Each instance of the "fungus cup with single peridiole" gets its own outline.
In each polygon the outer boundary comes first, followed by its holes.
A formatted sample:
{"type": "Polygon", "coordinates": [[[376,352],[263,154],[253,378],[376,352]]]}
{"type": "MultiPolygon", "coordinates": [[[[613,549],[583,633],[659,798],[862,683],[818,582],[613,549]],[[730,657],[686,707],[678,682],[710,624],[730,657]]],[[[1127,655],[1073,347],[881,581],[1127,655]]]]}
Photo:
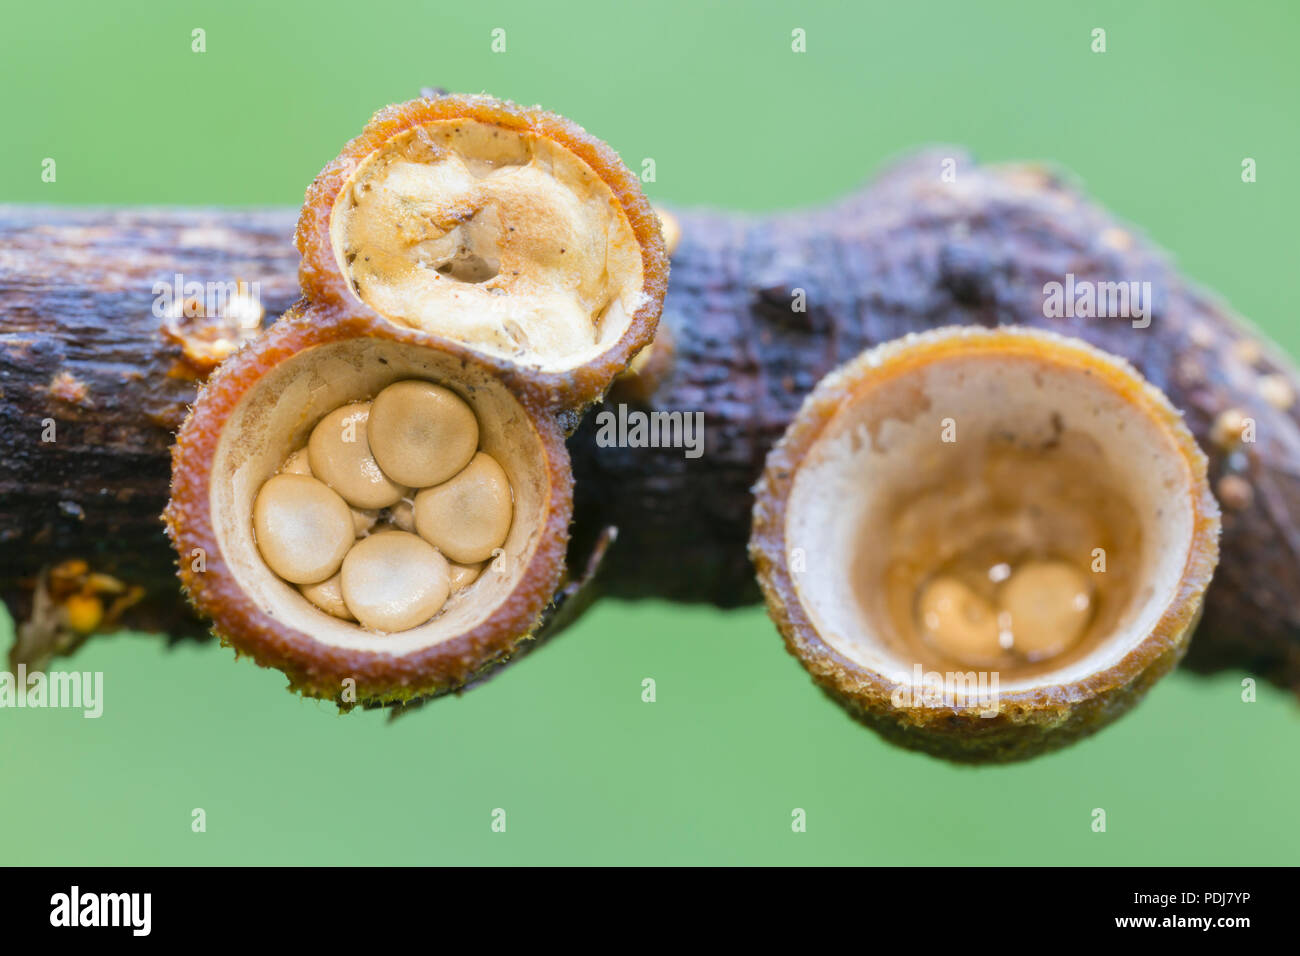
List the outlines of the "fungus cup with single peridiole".
{"type": "Polygon", "coordinates": [[[961,327],[911,335],[868,351],[822,380],[771,453],[757,487],[750,549],[769,608],[789,648],[819,685],[860,720],[897,744],[963,762],[1009,762],[1056,749],[1100,728],[1133,706],[1184,654],[1218,558],[1219,513],[1207,484],[1205,459],[1173,406],[1126,363],[1079,341],[1042,331],[961,327]]]}
{"type": "Polygon", "coordinates": [[[294,690],[349,706],[406,703],[459,689],[508,658],[542,626],[559,595],[568,595],[566,553],[574,487],[564,433],[653,337],[666,285],[667,260],[657,218],[616,154],[565,119],[481,97],[443,97],[384,109],[310,187],[299,225],[304,301],[221,365],[202,390],[174,445],[172,495],[165,517],[186,591],[225,642],[288,675],[294,690]]]}

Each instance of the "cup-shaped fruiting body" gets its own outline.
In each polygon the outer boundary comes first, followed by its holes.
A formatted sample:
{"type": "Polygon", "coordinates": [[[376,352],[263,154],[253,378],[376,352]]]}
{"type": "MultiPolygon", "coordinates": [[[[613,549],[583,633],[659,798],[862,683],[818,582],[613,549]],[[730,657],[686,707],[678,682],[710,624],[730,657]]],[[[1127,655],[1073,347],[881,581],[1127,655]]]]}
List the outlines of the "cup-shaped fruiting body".
{"type": "Polygon", "coordinates": [[[308,300],[372,320],[420,330],[452,353],[477,355],[511,385],[559,406],[579,406],[599,396],[637,353],[652,340],[666,288],[668,264],[659,221],[632,174],[612,149],[563,117],[481,96],[445,96],[392,106],[381,111],[310,186],[297,231],[303,291],[308,300]]]}
{"type": "MultiPolygon", "coordinates": [[[[289,314],[225,363],[204,387],[174,446],[172,499],[165,517],[180,560],[181,578],[192,600],[224,640],[264,665],[280,668],[301,693],[344,703],[379,704],[429,696],[456,689],[505,659],[533,633],[562,578],[573,481],[557,416],[528,395],[516,396],[485,363],[441,349],[420,332],[370,323],[310,308],[289,314]],[[359,420],[315,461],[315,429],[340,427],[338,409],[366,408],[394,383],[428,383],[473,411],[476,450],[502,474],[510,498],[508,523],[493,527],[493,546],[481,567],[460,567],[457,559],[401,526],[412,521],[409,498],[380,510],[371,526],[354,528],[346,505],[329,483],[349,484],[353,473],[324,463],[326,454],[355,465],[358,449],[368,449],[367,422],[359,420]],[[316,580],[291,582],[268,563],[268,543],[254,518],[257,502],[290,482],[311,490],[305,505],[290,497],[292,506],[324,514],[334,541],[344,530],[351,540],[336,568],[334,550],[297,575],[316,580]],[[308,462],[293,452],[306,447],[308,462]]],[[[453,428],[438,433],[450,442],[428,446],[463,456],[463,437],[453,428]]]]}
{"type": "Polygon", "coordinates": [[[750,549],[770,611],[790,650],[824,689],[859,719],[897,744],[965,762],[1011,761],[1053,750],[1100,728],[1133,705],[1184,653],[1217,560],[1219,515],[1207,483],[1205,458],[1168,400],[1125,362],[1078,341],[1027,329],[948,328],[903,338],[868,351],[822,380],[771,454],[757,486],[750,549]]]}

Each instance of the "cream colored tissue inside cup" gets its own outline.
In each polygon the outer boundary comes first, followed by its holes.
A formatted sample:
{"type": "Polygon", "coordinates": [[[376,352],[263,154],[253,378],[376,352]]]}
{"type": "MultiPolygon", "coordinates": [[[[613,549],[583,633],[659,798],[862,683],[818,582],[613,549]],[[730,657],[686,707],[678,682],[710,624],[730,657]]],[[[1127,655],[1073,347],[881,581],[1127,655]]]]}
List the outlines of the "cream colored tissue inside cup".
{"type": "Polygon", "coordinates": [[[453,638],[481,623],[514,589],[537,548],[551,493],[542,442],[524,408],[493,378],[437,351],[375,339],[355,339],[308,349],[281,364],[262,378],[233,411],[214,456],[210,503],[221,553],[247,595],[269,615],[327,645],[399,655],[453,638]],[[278,471],[289,451],[305,443],[312,428],[325,414],[348,402],[370,399],[392,381],[426,379],[454,390],[474,409],[480,424],[480,448],[495,458],[507,473],[514,492],[514,519],[500,557],[486,566],[473,588],[452,595],[439,615],[427,624],[395,634],[377,634],[324,613],[268,568],[256,547],[251,520],[252,503],[264,482],[278,471]]]}
{"type": "Polygon", "coordinates": [[[452,338],[490,354],[550,371],[574,368],[608,349],[623,334],[641,303],[642,269],[640,248],[625,214],[605,182],[579,158],[551,140],[466,120],[434,122],[394,137],[358,168],[340,193],[330,221],[335,258],[357,297],[390,320],[452,338]]]}
{"type": "MultiPolygon", "coordinates": [[[[1176,594],[1194,530],[1187,465],[1167,433],[1093,376],[1021,357],[977,355],[938,360],[862,391],[858,400],[835,416],[798,468],[789,500],[786,527],[787,554],[800,548],[803,571],[792,574],[800,602],[825,641],[841,655],[895,682],[912,683],[916,663],[933,670],[935,665],[901,639],[889,610],[888,581],[897,556],[890,532],[901,512],[919,497],[942,488],[936,507],[970,476],[973,482],[988,474],[989,451],[1059,447],[1062,441],[1086,452],[1069,460],[1071,494],[1086,502],[1090,495],[1120,499],[1106,501],[1109,520],[1128,515],[1137,528],[1116,527],[1114,541],[1139,541],[1138,554],[1109,554],[1107,574],[1126,572],[1127,581],[1117,583],[1105,630],[1073,652],[1023,674],[1000,674],[1000,693],[1074,680],[1117,663],[1146,637],[1176,594]],[[954,422],[957,442],[941,441],[944,418],[954,422]]],[[[1071,526],[1070,514],[1061,514],[1061,527],[1071,526]]]]}

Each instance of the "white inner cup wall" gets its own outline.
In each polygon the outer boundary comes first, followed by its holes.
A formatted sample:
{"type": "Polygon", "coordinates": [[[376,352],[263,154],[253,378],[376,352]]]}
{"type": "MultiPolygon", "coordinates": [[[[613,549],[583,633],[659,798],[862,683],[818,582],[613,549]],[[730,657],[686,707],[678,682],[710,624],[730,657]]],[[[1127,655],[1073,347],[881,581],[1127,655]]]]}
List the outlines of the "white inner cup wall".
{"type": "Polygon", "coordinates": [[[368,337],[313,347],[280,364],[261,379],[233,411],[214,456],[210,494],[211,514],[221,517],[215,531],[222,556],[246,594],[270,616],[326,645],[385,654],[402,654],[456,637],[482,622],[514,590],[538,545],[551,492],[542,442],[526,412],[508,391],[489,375],[437,351],[368,337]],[[472,406],[480,422],[480,448],[499,461],[512,483],[514,499],[513,521],[500,557],[492,560],[472,586],[451,596],[440,615],[428,623],[393,635],[372,632],[321,611],[268,568],[257,549],[251,519],[252,504],[263,483],[278,471],[287,456],[305,443],[313,427],[325,414],[348,402],[367,400],[391,383],[408,379],[429,380],[454,390],[472,406]]]}
{"type": "Polygon", "coordinates": [[[475,250],[501,259],[500,275],[484,282],[433,276],[423,256],[447,243],[451,236],[419,241],[394,231],[401,252],[388,257],[393,262],[422,264],[408,279],[375,285],[382,302],[351,292],[390,321],[447,336],[482,352],[550,372],[567,370],[589,362],[613,346],[629,327],[633,315],[646,304],[640,248],[626,215],[603,179],[577,155],[549,139],[463,118],[435,121],[397,135],[356,169],[341,190],[329,222],[335,261],[346,276],[352,275],[348,255],[354,190],[364,179],[375,194],[389,192],[402,197],[399,205],[432,222],[449,209],[467,217],[459,229],[474,237],[475,250]],[[595,255],[603,271],[604,305],[589,314],[568,300],[578,284],[577,274],[558,267],[554,253],[565,248],[571,261],[595,255]],[[511,321],[523,327],[531,344],[524,349],[501,334],[511,321]],[[570,337],[573,323],[585,327],[587,342],[577,346],[570,337]],[[515,250],[511,264],[524,274],[507,268],[502,245],[515,250]],[[430,146],[427,154],[408,155],[413,147],[430,146]],[[407,196],[402,189],[421,190],[407,196]]]}
{"type": "Polygon", "coordinates": [[[890,552],[888,540],[871,549],[863,529],[889,529],[890,512],[903,493],[918,491],[952,467],[955,455],[977,454],[990,434],[1010,434],[1025,440],[1050,439],[1055,414],[1066,430],[1088,434],[1102,446],[1111,482],[1123,490],[1141,525],[1141,579],[1133,582],[1117,627],[1088,653],[1055,669],[999,682],[1002,694],[1071,681],[1116,664],[1146,638],[1176,593],[1193,535],[1194,517],[1188,492],[1193,478],[1169,434],[1094,376],[1024,358],[977,355],[937,360],[869,389],[862,399],[837,411],[798,468],[788,502],[785,536],[787,559],[792,549],[803,549],[806,571],[791,573],[800,603],[824,641],[843,657],[895,683],[913,684],[915,659],[905,659],[885,637],[889,624],[882,610],[873,614],[855,594],[856,577],[865,566],[869,580],[883,579],[890,552]],[[940,441],[943,418],[956,420],[957,442],[940,441]]]}

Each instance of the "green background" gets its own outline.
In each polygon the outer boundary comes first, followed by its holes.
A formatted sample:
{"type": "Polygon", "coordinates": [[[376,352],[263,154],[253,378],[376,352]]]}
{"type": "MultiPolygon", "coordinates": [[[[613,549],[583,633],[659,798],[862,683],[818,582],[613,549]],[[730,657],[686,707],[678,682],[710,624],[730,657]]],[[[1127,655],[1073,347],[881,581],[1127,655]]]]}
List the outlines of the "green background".
{"type": "MultiPolygon", "coordinates": [[[[1300,72],[1294,52],[1300,16],[1294,3],[732,3],[356,3],[11,3],[0,29],[3,132],[0,202],[298,206],[307,183],[377,108],[431,84],[539,103],[570,116],[613,144],[633,166],[654,157],[653,200],[763,211],[832,199],[860,183],[886,158],[932,141],[970,145],[982,159],[1045,159],[1073,169],[1097,198],[1170,249],[1188,273],[1215,289],[1295,353],[1300,72]],[[1090,53],[1092,27],[1107,29],[1108,53],[1090,53]],[[1241,183],[1240,162],[1257,159],[1258,183],[1241,183]],[[492,28],[507,30],[507,53],[489,51],[492,28]],[[57,159],[57,183],[41,183],[40,161],[57,159]],[[792,28],[807,30],[807,53],[790,52],[792,28]],[[190,52],[192,28],[206,29],[207,53],[190,52]]],[[[65,666],[105,672],[105,715],[96,722],[67,711],[0,711],[0,863],[1029,863],[1294,863],[1300,855],[1300,709],[1287,693],[1261,685],[1257,703],[1241,703],[1240,674],[1165,679],[1139,709],[1091,741],[1021,766],[970,770],[890,748],[817,693],[759,608],[737,612],[609,602],[549,647],[474,692],[389,724],[378,714],[337,715],[331,706],[286,694],[283,678],[212,644],[166,650],[159,639],[136,634],[99,638],[65,666]],[[1108,811],[1108,833],[1091,832],[1094,807],[1108,811]],[[658,702],[641,702],[641,680],[657,680],[658,702]],[[194,807],[207,811],[207,833],[190,832],[194,807]],[[807,833],[791,832],[792,809],[807,810],[807,833]],[[496,807],[508,812],[506,833],[489,828],[496,807]]]]}

